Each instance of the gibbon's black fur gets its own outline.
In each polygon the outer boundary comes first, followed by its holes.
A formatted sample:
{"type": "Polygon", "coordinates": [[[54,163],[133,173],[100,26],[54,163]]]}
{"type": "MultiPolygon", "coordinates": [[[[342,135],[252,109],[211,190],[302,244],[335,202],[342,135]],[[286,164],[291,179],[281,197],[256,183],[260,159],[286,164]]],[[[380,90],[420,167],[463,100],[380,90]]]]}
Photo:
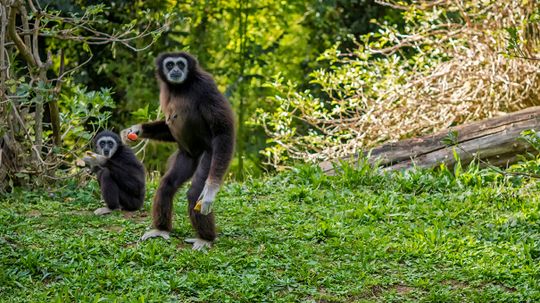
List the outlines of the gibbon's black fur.
{"type": "MultiPolygon", "coordinates": [[[[161,234],[148,234],[142,238],[167,235],[172,228],[172,220],[173,196],[182,184],[191,179],[191,186],[187,194],[189,215],[193,227],[197,233],[198,238],[192,240],[200,240],[208,246],[216,237],[214,216],[211,210],[212,203],[220,187],[233,155],[235,138],[234,117],[231,105],[219,90],[212,76],[201,68],[193,56],[185,52],[164,53],[156,58],[157,77],[160,87],[160,105],[165,116],[165,120],[135,125],[123,131],[121,135],[123,139],[130,132],[135,132],[142,138],[172,142],[176,142],[179,151],[172,155],[168,171],[162,178],[153,203],[153,226],[156,232],[165,231],[161,234]],[[202,210],[197,212],[194,208],[198,200],[202,200],[202,210]]],[[[198,248],[194,243],[194,250],[198,248]]]]}
{"type": "Polygon", "coordinates": [[[120,138],[116,133],[109,131],[102,131],[96,135],[93,141],[93,151],[100,156],[98,161],[92,165],[92,171],[96,173],[101,191],[101,195],[107,206],[110,210],[121,209],[131,211],[137,210],[141,208],[144,202],[145,192],[145,173],[143,165],[136,157],[131,148],[123,144],[120,138]]]}

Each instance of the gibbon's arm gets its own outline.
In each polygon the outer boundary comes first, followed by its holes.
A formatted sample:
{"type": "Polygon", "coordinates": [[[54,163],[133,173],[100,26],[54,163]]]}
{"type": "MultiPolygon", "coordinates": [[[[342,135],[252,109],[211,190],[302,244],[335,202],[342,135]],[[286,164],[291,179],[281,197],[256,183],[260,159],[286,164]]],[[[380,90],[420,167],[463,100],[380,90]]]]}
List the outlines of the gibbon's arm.
{"type": "Polygon", "coordinates": [[[173,137],[169,128],[165,121],[155,121],[141,124],[141,132],[139,135],[144,138],[163,141],[170,142],[176,142],[176,139],[173,137]]]}
{"type": "Polygon", "coordinates": [[[221,184],[226,173],[233,156],[234,148],[234,130],[231,125],[231,131],[225,131],[215,136],[212,141],[212,157],[210,169],[207,181],[207,183],[212,183],[221,184]]]}
{"type": "Polygon", "coordinates": [[[212,205],[216,195],[219,190],[232,158],[234,150],[235,138],[234,121],[231,113],[227,109],[219,109],[211,114],[207,113],[207,121],[209,121],[210,127],[213,134],[212,145],[212,155],[209,173],[203,190],[199,199],[202,201],[200,214],[207,215],[211,212],[212,205]]]}
{"type": "Polygon", "coordinates": [[[156,121],[134,125],[129,128],[122,131],[121,133],[121,137],[124,142],[126,142],[127,135],[130,133],[135,133],[141,138],[163,141],[168,142],[176,142],[175,138],[172,135],[168,126],[165,121],[156,121]]]}

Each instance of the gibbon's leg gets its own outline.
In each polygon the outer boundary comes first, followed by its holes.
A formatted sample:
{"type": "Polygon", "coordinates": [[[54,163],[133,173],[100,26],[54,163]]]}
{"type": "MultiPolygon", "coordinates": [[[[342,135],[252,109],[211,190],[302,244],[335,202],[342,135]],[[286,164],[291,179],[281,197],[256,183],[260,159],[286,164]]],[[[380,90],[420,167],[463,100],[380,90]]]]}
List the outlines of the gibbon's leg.
{"type": "Polygon", "coordinates": [[[136,196],[132,193],[130,193],[120,189],[119,202],[122,209],[123,210],[130,211],[134,211],[139,210],[142,206],[144,202],[145,201],[140,199],[142,198],[136,196]]]}
{"type": "Polygon", "coordinates": [[[112,212],[112,210],[120,208],[119,201],[119,189],[115,181],[111,178],[110,171],[106,168],[102,168],[98,173],[98,181],[100,185],[101,189],[101,195],[106,204],[106,207],[99,208],[94,211],[94,214],[98,215],[102,215],[107,214],[112,212]]]}
{"type": "Polygon", "coordinates": [[[164,177],[162,178],[154,199],[152,210],[153,222],[153,229],[145,233],[141,238],[143,241],[149,238],[160,236],[167,240],[172,229],[172,216],[173,198],[178,188],[192,176],[196,167],[196,160],[180,150],[172,156],[174,159],[164,177]]]}
{"type": "Polygon", "coordinates": [[[186,239],[185,241],[193,244],[193,250],[201,250],[208,247],[209,248],[216,237],[215,219],[213,213],[209,213],[208,215],[204,215],[194,209],[195,206],[200,197],[205,186],[205,182],[209,173],[211,162],[211,156],[209,153],[205,152],[201,157],[196,171],[192,179],[191,186],[187,194],[188,204],[188,211],[191,223],[197,234],[197,238],[193,239],[186,239]]]}

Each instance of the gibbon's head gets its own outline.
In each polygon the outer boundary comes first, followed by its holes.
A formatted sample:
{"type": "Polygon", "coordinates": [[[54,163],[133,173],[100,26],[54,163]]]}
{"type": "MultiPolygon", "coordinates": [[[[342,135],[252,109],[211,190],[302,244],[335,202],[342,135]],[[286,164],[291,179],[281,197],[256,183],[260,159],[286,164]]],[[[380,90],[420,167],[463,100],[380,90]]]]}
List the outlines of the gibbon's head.
{"type": "Polygon", "coordinates": [[[95,152],[105,157],[110,158],[117,152],[122,143],[119,136],[115,133],[110,131],[103,131],[98,133],[94,139],[94,144],[95,152]]]}
{"type": "Polygon", "coordinates": [[[175,85],[179,85],[187,81],[192,74],[196,69],[197,64],[197,60],[191,55],[185,52],[176,52],[172,53],[164,53],[158,56],[156,60],[158,75],[162,80],[170,84],[175,85]]]}

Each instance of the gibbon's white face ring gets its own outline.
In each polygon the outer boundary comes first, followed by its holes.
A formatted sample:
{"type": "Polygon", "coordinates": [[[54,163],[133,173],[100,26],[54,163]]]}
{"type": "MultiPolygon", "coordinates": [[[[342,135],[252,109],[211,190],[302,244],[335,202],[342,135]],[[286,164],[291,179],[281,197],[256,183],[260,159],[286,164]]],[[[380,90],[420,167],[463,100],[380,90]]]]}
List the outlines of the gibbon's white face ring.
{"type": "Polygon", "coordinates": [[[108,158],[112,157],[116,152],[118,147],[118,145],[114,138],[109,136],[105,136],[101,138],[96,142],[96,149],[97,153],[108,158]]]}
{"type": "Polygon", "coordinates": [[[162,67],[165,75],[168,82],[175,84],[183,83],[186,79],[188,74],[188,64],[187,60],[183,57],[168,57],[163,60],[162,67]]]}

